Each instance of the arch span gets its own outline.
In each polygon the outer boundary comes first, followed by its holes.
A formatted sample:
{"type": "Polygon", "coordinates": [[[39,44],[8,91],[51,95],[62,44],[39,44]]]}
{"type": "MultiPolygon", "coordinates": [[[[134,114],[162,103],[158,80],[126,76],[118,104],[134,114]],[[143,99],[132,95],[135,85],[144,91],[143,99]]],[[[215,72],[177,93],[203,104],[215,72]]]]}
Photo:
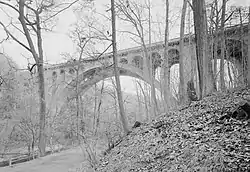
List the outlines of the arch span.
{"type": "Polygon", "coordinates": [[[143,57],[136,55],[138,56],[133,57],[132,61],[132,65],[142,70],[143,70],[143,64],[144,66],[143,61],[143,57]]]}
{"type": "MultiPolygon", "coordinates": [[[[228,60],[233,63],[236,62],[242,62],[243,58],[244,55],[247,54],[247,44],[243,41],[242,43],[242,40],[227,38],[225,41],[226,46],[225,53],[225,58],[228,60]]],[[[217,48],[217,52],[214,52],[213,56],[213,60],[214,59],[216,55],[218,60],[219,59],[221,58],[221,41],[218,41],[217,45],[214,45],[213,46],[214,50],[216,46],[218,47],[217,48]]]]}
{"type": "Polygon", "coordinates": [[[169,68],[172,68],[170,67],[176,64],[179,63],[179,50],[175,48],[172,48],[168,50],[169,60],[169,68]]]}
{"type": "Polygon", "coordinates": [[[152,60],[154,71],[159,67],[161,66],[162,60],[161,55],[157,52],[152,52],[151,56],[152,58],[152,60]]]}
{"type": "MultiPolygon", "coordinates": [[[[113,77],[114,75],[113,65],[106,67],[99,67],[93,68],[84,72],[80,74],[78,78],[79,86],[79,92],[82,93],[86,92],[87,90],[100,81],[110,77],[113,77]]],[[[143,71],[138,68],[128,64],[119,64],[118,67],[121,76],[128,76],[137,78],[142,80],[148,83],[150,83],[150,78],[146,77],[143,72],[143,71]]],[[[75,87],[77,82],[75,78],[68,83],[68,84],[57,91],[58,99],[61,102],[65,101],[69,98],[75,97],[76,93],[75,87]]],[[[155,80],[155,85],[156,89],[160,90],[160,85],[159,81],[155,80]]]]}

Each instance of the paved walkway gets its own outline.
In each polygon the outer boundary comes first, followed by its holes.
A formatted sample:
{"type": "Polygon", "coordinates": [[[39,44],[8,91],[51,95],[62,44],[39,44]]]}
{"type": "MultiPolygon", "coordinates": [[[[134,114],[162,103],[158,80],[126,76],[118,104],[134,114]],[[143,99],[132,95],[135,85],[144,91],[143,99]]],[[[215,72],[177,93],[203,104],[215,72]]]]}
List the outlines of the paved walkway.
{"type": "Polygon", "coordinates": [[[67,150],[44,157],[27,162],[14,165],[13,167],[4,167],[0,168],[0,172],[71,172],[75,171],[75,169],[80,167],[81,163],[85,160],[84,159],[83,153],[80,147],[68,150],[67,150]]]}

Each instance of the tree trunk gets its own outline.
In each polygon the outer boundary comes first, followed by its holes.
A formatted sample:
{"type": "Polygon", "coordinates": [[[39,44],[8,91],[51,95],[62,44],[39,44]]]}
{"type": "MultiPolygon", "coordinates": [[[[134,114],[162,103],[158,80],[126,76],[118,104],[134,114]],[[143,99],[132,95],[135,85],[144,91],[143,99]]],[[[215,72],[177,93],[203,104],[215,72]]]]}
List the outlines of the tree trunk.
{"type": "Polygon", "coordinates": [[[183,3],[182,13],[181,18],[180,35],[180,55],[179,60],[180,58],[179,65],[179,80],[180,78],[179,87],[179,95],[180,103],[183,104],[186,102],[186,93],[184,84],[184,40],[185,24],[185,19],[187,4],[187,0],[184,0],[183,3]]]}
{"type": "Polygon", "coordinates": [[[114,0],[111,0],[111,4],[112,22],[112,35],[113,53],[114,69],[116,84],[116,88],[118,99],[119,106],[120,112],[120,117],[122,124],[125,135],[126,134],[129,132],[128,125],[125,114],[125,112],[123,104],[122,94],[120,82],[120,76],[118,66],[117,55],[116,38],[116,32],[115,11],[114,0]]]}
{"type": "Polygon", "coordinates": [[[217,75],[218,77],[217,71],[217,67],[218,51],[218,34],[219,28],[218,30],[219,22],[219,15],[218,4],[218,0],[215,0],[215,11],[216,15],[215,18],[216,16],[215,27],[215,31],[214,46],[214,51],[213,55],[214,63],[214,71],[212,72],[214,72],[213,76],[214,74],[213,83],[214,89],[216,92],[218,88],[217,87],[217,75]]]}
{"type": "Polygon", "coordinates": [[[98,104],[96,117],[95,128],[94,132],[96,136],[100,122],[101,107],[102,103],[102,99],[104,88],[104,83],[105,83],[103,79],[101,88],[100,93],[99,100],[98,104]]]}
{"type": "Polygon", "coordinates": [[[250,7],[249,5],[249,9],[248,24],[248,58],[247,62],[248,66],[247,75],[247,83],[249,84],[247,84],[250,89],[250,7]]]}
{"type": "Polygon", "coordinates": [[[95,91],[94,96],[94,108],[93,123],[93,127],[92,127],[95,132],[96,124],[97,113],[96,115],[97,109],[97,84],[95,84],[94,87],[95,88],[94,91],[95,91]]]}
{"type": "Polygon", "coordinates": [[[39,141],[39,148],[40,156],[45,156],[46,141],[45,126],[46,109],[45,94],[45,89],[44,84],[45,86],[44,77],[44,73],[43,62],[42,64],[43,60],[40,56],[41,59],[39,60],[41,61],[39,65],[38,66],[38,75],[39,81],[38,83],[39,87],[39,91],[40,109],[40,119],[39,126],[40,124],[39,141]]]}
{"type": "Polygon", "coordinates": [[[43,63],[43,54],[41,29],[39,12],[37,10],[35,13],[36,20],[35,24],[36,28],[37,44],[38,53],[37,53],[28,28],[25,19],[24,15],[25,16],[24,12],[25,2],[24,0],[20,0],[18,3],[19,7],[19,18],[18,18],[21,24],[26,38],[29,45],[30,51],[36,63],[38,71],[38,84],[39,102],[40,110],[39,108],[40,116],[39,125],[40,129],[39,134],[39,145],[38,143],[40,156],[45,156],[46,140],[45,125],[46,111],[45,90],[44,70],[43,63]]]}
{"type": "Polygon", "coordinates": [[[79,82],[78,84],[79,76],[79,68],[77,69],[76,84],[76,119],[77,117],[76,122],[76,128],[77,140],[79,140],[79,120],[80,110],[80,106],[79,95],[80,97],[79,92],[79,82]]]}
{"type": "Polygon", "coordinates": [[[149,8],[149,51],[150,67],[151,84],[151,94],[152,110],[155,117],[159,111],[156,97],[155,87],[154,83],[155,77],[154,72],[155,74],[154,67],[153,60],[154,62],[154,60],[152,56],[151,47],[151,5],[150,1],[152,0],[148,0],[149,8]]]}
{"type": "Polygon", "coordinates": [[[218,42],[217,29],[215,32],[214,47],[214,54],[213,52],[214,59],[213,57],[214,61],[214,68],[213,66],[214,72],[213,70],[214,74],[213,74],[214,76],[213,80],[214,90],[217,91],[217,60],[218,52],[217,54],[218,50],[218,42]]]}
{"type": "Polygon", "coordinates": [[[248,74],[247,69],[247,55],[244,50],[244,40],[243,36],[244,32],[243,24],[242,13],[241,6],[239,9],[240,25],[240,35],[241,47],[242,57],[242,61],[243,77],[243,82],[242,80],[243,86],[246,86],[247,84],[247,72],[248,74]]]}
{"type": "MultiPolygon", "coordinates": [[[[193,92],[194,90],[193,95],[194,93],[196,97],[197,95],[197,77],[196,62],[196,58],[194,52],[194,47],[192,41],[191,23],[191,12],[192,8],[190,6],[188,9],[188,25],[189,41],[189,53],[191,56],[191,80],[192,81],[188,82],[193,84],[193,92]]],[[[188,97],[188,101],[190,102],[191,100],[189,96],[188,97]]],[[[188,88],[188,83],[187,85],[187,90],[188,88]]],[[[187,91],[187,96],[188,94],[188,89],[187,91]]],[[[197,101],[197,96],[196,99],[197,101]]]]}
{"type": "Polygon", "coordinates": [[[225,91],[226,88],[225,83],[224,74],[225,74],[224,70],[224,66],[225,52],[226,47],[225,44],[225,37],[224,32],[225,18],[226,4],[226,0],[223,0],[222,9],[221,26],[221,52],[220,69],[220,86],[222,91],[225,91]]]}
{"type": "MultiPolygon", "coordinates": [[[[210,49],[209,58],[209,65],[208,63],[209,68],[207,69],[209,69],[209,73],[211,77],[211,90],[213,91],[217,90],[215,88],[214,71],[213,69],[214,67],[212,62],[214,58],[214,48],[215,42],[214,35],[213,24],[210,24],[208,34],[209,32],[208,36],[209,35],[211,41],[209,43],[209,51],[210,49]]],[[[214,19],[214,8],[215,7],[211,6],[210,19],[210,21],[214,19]]]]}
{"type": "Polygon", "coordinates": [[[81,37],[80,36],[76,39],[80,39],[78,40],[79,42],[78,47],[80,48],[80,52],[78,60],[78,64],[76,70],[76,119],[77,117],[76,122],[76,128],[77,140],[79,140],[80,129],[79,125],[80,127],[80,122],[79,118],[81,114],[82,115],[80,106],[81,104],[81,100],[80,102],[81,97],[79,87],[80,82],[79,77],[79,73],[81,69],[81,62],[84,51],[84,47],[85,47],[88,41],[87,40],[84,44],[81,37]]]}
{"type": "Polygon", "coordinates": [[[43,62],[44,64],[43,54],[41,29],[40,22],[40,18],[39,13],[36,13],[37,31],[37,45],[39,57],[35,58],[37,63],[38,72],[39,84],[38,82],[39,88],[40,106],[40,127],[39,140],[39,144],[40,156],[45,156],[46,152],[46,135],[45,131],[46,111],[45,89],[44,69],[43,62]]]}
{"type": "Polygon", "coordinates": [[[204,42],[204,31],[205,33],[204,24],[204,16],[203,11],[204,5],[204,0],[193,0],[194,18],[195,35],[196,43],[196,49],[197,61],[197,65],[199,84],[199,98],[200,100],[203,96],[203,87],[204,83],[203,72],[203,67],[204,49],[205,49],[204,42]]]}
{"type": "Polygon", "coordinates": [[[229,85],[228,83],[228,88],[233,88],[233,78],[231,72],[231,68],[230,63],[231,62],[227,61],[227,68],[229,79],[229,83],[228,81],[229,85]]]}
{"type": "Polygon", "coordinates": [[[143,96],[144,100],[145,109],[146,113],[145,111],[146,115],[146,121],[149,121],[149,111],[148,108],[149,110],[148,105],[147,96],[145,92],[148,90],[143,89],[142,85],[138,80],[137,83],[139,86],[143,96]]]}
{"type": "Polygon", "coordinates": [[[138,87],[137,80],[134,80],[134,83],[136,88],[136,92],[138,104],[138,112],[137,112],[140,119],[138,120],[140,121],[143,119],[141,118],[142,112],[142,107],[141,98],[141,94],[138,87]]]}
{"type": "Polygon", "coordinates": [[[210,80],[211,84],[211,90],[213,91],[217,90],[215,88],[215,82],[214,77],[215,79],[214,75],[213,68],[214,67],[212,62],[214,55],[214,43],[215,45],[214,36],[213,37],[214,33],[211,27],[209,35],[211,37],[211,41],[209,45],[211,47],[210,52],[211,52],[209,56],[209,63],[210,61],[209,66],[209,73],[211,77],[211,82],[210,80]]]}
{"type": "MultiPolygon", "coordinates": [[[[212,56],[210,48],[212,46],[211,43],[213,43],[209,37],[208,27],[207,16],[205,4],[204,2],[203,6],[204,24],[204,28],[205,32],[204,33],[204,48],[205,46],[204,53],[203,65],[204,67],[204,74],[203,78],[205,79],[204,88],[204,95],[207,95],[213,92],[213,79],[212,62],[212,56]]],[[[213,37],[213,35],[210,36],[213,37]]]]}
{"type": "Polygon", "coordinates": [[[165,23],[165,27],[164,44],[164,52],[163,63],[162,67],[163,71],[162,73],[163,77],[162,87],[163,95],[165,103],[164,109],[167,110],[171,107],[170,95],[169,78],[169,70],[170,72],[169,65],[168,49],[169,35],[169,2],[170,1],[166,0],[166,10],[165,23]]]}

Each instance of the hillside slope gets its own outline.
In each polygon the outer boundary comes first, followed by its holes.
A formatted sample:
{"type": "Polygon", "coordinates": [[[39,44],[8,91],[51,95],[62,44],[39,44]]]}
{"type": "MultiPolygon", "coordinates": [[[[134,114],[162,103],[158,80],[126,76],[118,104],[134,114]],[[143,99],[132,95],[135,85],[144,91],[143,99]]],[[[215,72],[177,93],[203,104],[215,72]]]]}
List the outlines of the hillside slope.
{"type": "Polygon", "coordinates": [[[149,124],[144,124],[134,130],[127,136],[123,140],[120,144],[111,150],[111,152],[102,158],[97,171],[117,172],[126,171],[150,171],[154,172],[163,171],[172,171],[250,171],[250,123],[249,116],[245,116],[237,113],[233,115],[231,113],[243,102],[250,102],[250,90],[244,89],[239,90],[227,93],[219,93],[206,97],[202,101],[194,102],[187,108],[173,112],[169,112],[158,117],[149,124]]]}

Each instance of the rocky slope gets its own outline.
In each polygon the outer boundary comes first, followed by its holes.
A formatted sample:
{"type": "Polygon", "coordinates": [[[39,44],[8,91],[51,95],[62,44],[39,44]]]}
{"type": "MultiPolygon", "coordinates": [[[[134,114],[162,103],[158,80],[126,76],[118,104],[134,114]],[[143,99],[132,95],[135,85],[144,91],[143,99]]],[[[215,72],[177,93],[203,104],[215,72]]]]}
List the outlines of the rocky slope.
{"type": "Polygon", "coordinates": [[[111,152],[103,157],[98,167],[97,171],[118,172],[132,171],[136,172],[141,171],[145,172],[176,171],[183,171],[187,172],[200,171],[250,171],[250,122],[249,115],[240,110],[236,112],[235,109],[244,103],[250,102],[250,89],[239,89],[234,91],[226,93],[217,93],[204,98],[202,101],[194,102],[188,107],[177,111],[169,112],[158,117],[149,124],[144,124],[132,130],[130,134],[124,138],[121,143],[111,150],[111,152]]]}

